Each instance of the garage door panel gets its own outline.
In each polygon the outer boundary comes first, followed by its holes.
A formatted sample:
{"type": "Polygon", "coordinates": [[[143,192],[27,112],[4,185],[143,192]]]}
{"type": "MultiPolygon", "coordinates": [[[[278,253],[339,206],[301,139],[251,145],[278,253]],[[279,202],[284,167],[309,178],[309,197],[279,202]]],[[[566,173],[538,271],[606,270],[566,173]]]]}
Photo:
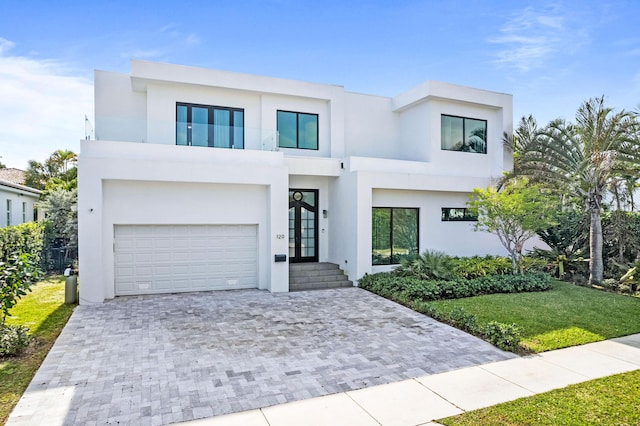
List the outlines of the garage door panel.
{"type": "Polygon", "coordinates": [[[155,281],[154,286],[156,289],[164,291],[171,291],[172,285],[171,280],[165,280],[159,279],[155,281]]]}
{"type": "Polygon", "coordinates": [[[115,226],[115,277],[116,295],[160,293],[180,291],[190,291],[257,287],[257,225],[145,225],[115,226]]]}
{"type": "Polygon", "coordinates": [[[133,267],[125,267],[119,266],[121,267],[116,267],[116,272],[115,270],[116,276],[117,278],[121,278],[123,279],[133,277],[134,273],[133,272],[133,267]]]}
{"type": "Polygon", "coordinates": [[[152,249],[153,247],[153,240],[151,239],[135,239],[133,243],[133,249],[137,250],[152,249]]]}
{"type": "Polygon", "coordinates": [[[117,240],[116,238],[116,243],[115,248],[117,249],[121,249],[125,250],[132,249],[134,245],[134,241],[131,239],[122,238],[118,238],[117,240]]]}

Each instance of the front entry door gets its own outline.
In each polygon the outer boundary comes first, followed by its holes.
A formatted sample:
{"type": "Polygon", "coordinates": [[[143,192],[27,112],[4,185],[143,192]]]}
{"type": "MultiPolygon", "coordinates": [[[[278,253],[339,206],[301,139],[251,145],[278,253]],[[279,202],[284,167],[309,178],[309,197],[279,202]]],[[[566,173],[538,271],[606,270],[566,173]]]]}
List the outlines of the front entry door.
{"type": "Polygon", "coordinates": [[[302,262],[318,262],[318,190],[296,189],[290,189],[289,194],[289,258],[291,263],[302,262]]]}

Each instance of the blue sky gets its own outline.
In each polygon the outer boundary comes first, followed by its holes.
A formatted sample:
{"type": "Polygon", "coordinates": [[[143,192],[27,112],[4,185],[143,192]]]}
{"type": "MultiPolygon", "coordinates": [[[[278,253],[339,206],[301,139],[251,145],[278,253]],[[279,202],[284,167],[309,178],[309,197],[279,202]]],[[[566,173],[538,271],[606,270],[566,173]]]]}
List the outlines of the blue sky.
{"type": "Polygon", "coordinates": [[[394,96],[426,80],[436,80],[514,94],[514,123],[523,115],[533,114],[542,125],[557,117],[572,120],[581,101],[605,94],[608,105],[620,109],[633,109],[640,105],[640,2],[635,0],[605,1],[509,1],[503,0],[435,1],[305,1],[283,0],[253,1],[99,1],[0,1],[0,160],[9,167],[26,168],[28,159],[43,160],[58,147],[79,152],[79,140],[84,137],[84,115],[93,118],[93,69],[129,72],[129,60],[133,58],[341,85],[348,91],[394,96]]]}

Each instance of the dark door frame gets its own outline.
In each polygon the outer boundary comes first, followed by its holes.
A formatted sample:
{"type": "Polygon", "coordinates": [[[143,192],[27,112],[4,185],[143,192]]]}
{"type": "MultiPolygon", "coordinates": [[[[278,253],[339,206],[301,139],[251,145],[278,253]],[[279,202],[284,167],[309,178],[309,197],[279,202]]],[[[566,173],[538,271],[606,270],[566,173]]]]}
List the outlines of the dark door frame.
{"type": "Polygon", "coordinates": [[[302,193],[307,192],[314,192],[315,206],[308,204],[304,199],[296,200],[292,197],[289,202],[289,210],[294,207],[294,255],[289,257],[289,263],[318,262],[319,244],[319,216],[318,214],[319,210],[318,189],[311,189],[289,188],[290,194],[298,192],[302,193]],[[314,214],[314,238],[315,248],[313,256],[302,256],[302,225],[301,210],[303,207],[314,214]]]}

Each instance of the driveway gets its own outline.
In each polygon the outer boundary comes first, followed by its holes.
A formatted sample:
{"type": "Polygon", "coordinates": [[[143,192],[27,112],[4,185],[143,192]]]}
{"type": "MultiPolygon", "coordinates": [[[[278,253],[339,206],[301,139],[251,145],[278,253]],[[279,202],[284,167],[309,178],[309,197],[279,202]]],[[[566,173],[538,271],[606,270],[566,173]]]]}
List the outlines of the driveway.
{"type": "Polygon", "coordinates": [[[358,288],[276,294],[255,290],[223,291],[116,298],[101,305],[78,307],[10,418],[8,425],[67,424],[165,424],[219,415],[372,386],[514,357],[474,337],[358,288]]]}

